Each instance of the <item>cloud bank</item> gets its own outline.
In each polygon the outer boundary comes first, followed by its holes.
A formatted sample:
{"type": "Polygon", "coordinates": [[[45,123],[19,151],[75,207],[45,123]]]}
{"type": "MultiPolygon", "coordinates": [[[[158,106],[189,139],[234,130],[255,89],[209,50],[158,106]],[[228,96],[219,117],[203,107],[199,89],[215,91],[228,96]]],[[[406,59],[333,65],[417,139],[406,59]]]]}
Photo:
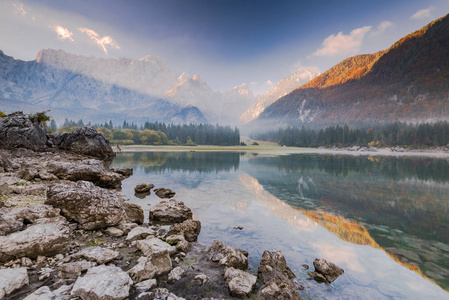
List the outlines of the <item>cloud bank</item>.
{"type": "Polygon", "coordinates": [[[100,37],[98,33],[97,33],[93,30],[88,28],[84,28],[78,27],[80,28],[76,28],[81,32],[84,33],[102,49],[106,55],[108,55],[108,51],[106,47],[106,46],[117,49],[120,49],[120,47],[116,41],[111,37],[110,36],[106,36],[100,37]]]}
{"type": "Polygon", "coordinates": [[[417,20],[426,18],[430,18],[431,16],[431,11],[433,8],[434,7],[430,7],[426,9],[422,9],[418,11],[410,17],[413,20],[417,20]]]}
{"type": "Polygon", "coordinates": [[[64,26],[57,25],[52,27],[52,30],[56,32],[58,36],[58,39],[63,40],[69,40],[73,42],[74,42],[73,35],[73,33],[66,28],[62,27],[64,26]]]}
{"type": "Polygon", "coordinates": [[[322,44],[322,48],[317,49],[313,54],[315,56],[330,56],[348,54],[357,52],[360,48],[364,37],[372,28],[372,26],[363,26],[365,27],[358,28],[351,31],[349,35],[344,35],[343,32],[339,32],[337,35],[333,34],[328,37],[324,40],[322,44]]]}

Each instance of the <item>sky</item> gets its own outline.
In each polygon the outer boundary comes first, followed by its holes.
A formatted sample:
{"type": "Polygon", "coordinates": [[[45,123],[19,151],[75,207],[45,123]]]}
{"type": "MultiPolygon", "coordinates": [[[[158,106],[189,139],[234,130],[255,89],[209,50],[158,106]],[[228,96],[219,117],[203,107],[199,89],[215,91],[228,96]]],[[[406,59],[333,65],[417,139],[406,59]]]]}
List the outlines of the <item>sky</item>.
{"type": "Polygon", "coordinates": [[[41,49],[52,48],[76,54],[106,58],[126,57],[132,59],[138,59],[148,55],[161,57],[174,74],[188,73],[197,74],[215,90],[221,91],[246,83],[255,94],[264,93],[279,80],[295,72],[307,69],[317,72],[323,72],[347,57],[359,54],[372,53],[386,49],[402,37],[449,13],[449,0],[378,0],[374,1],[344,0],[279,0],[275,1],[253,0],[44,0],[0,0],[0,50],[16,59],[33,60],[41,49]]]}

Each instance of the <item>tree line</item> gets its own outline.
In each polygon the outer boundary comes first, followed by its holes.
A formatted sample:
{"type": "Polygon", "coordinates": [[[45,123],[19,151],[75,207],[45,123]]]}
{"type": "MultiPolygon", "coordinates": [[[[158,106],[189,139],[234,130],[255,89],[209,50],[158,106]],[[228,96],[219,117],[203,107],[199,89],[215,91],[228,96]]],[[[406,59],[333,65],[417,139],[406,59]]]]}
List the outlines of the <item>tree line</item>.
{"type": "Polygon", "coordinates": [[[277,142],[282,145],[301,147],[318,147],[322,146],[327,147],[335,146],[340,147],[356,146],[383,147],[394,147],[398,146],[415,148],[448,146],[449,140],[449,124],[446,120],[434,123],[409,124],[398,122],[387,124],[361,127],[357,128],[347,125],[338,125],[330,126],[321,129],[301,127],[288,127],[273,131],[253,136],[254,139],[277,142]]]}
{"type": "Polygon", "coordinates": [[[206,124],[183,124],[185,125],[146,122],[140,126],[136,124],[125,121],[119,126],[114,126],[113,121],[91,124],[90,122],[86,124],[81,120],[77,121],[68,120],[66,119],[59,131],[71,132],[77,128],[85,126],[92,126],[105,135],[105,137],[113,143],[125,145],[137,144],[148,145],[186,145],[190,146],[197,145],[210,145],[231,146],[240,144],[240,133],[237,127],[233,129],[229,126],[225,126],[206,124]]]}

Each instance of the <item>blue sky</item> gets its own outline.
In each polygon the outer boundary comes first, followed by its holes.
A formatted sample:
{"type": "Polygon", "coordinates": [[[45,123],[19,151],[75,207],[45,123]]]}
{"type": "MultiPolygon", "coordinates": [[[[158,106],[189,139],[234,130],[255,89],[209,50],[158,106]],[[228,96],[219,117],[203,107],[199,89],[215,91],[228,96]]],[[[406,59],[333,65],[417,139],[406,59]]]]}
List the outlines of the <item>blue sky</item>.
{"type": "Polygon", "coordinates": [[[385,49],[403,36],[420,28],[435,19],[449,13],[449,0],[416,1],[412,0],[344,1],[318,0],[313,1],[187,0],[145,0],[139,1],[97,0],[86,1],[54,0],[1,0],[0,5],[0,48],[8,55],[25,60],[32,60],[40,49],[47,48],[61,49],[71,53],[101,57],[125,57],[137,59],[149,54],[161,57],[175,74],[185,72],[197,74],[215,90],[224,90],[246,82],[256,94],[264,92],[274,83],[298,70],[306,68],[322,72],[347,57],[358,54],[374,52],[385,49]]]}

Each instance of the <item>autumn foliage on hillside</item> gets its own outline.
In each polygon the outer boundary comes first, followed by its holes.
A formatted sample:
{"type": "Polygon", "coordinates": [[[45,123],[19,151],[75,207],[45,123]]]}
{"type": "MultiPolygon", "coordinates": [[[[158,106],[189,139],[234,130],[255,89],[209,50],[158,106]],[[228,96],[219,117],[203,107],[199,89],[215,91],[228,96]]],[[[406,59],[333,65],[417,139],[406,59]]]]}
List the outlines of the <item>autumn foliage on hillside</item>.
{"type": "Polygon", "coordinates": [[[449,17],[448,15],[433,22],[419,30],[406,36],[398,41],[388,49],[374,54],[360,55],[346,59],[311,81],[276,101],[261,114],[260,119],[276,120],[282,125],[295,125],[311,122],[326,122],[331,123],[361,121],[377,122],[382,121],[412,121],[417,122],[437,119],[444,120],[449,119],[449,17]]]}

